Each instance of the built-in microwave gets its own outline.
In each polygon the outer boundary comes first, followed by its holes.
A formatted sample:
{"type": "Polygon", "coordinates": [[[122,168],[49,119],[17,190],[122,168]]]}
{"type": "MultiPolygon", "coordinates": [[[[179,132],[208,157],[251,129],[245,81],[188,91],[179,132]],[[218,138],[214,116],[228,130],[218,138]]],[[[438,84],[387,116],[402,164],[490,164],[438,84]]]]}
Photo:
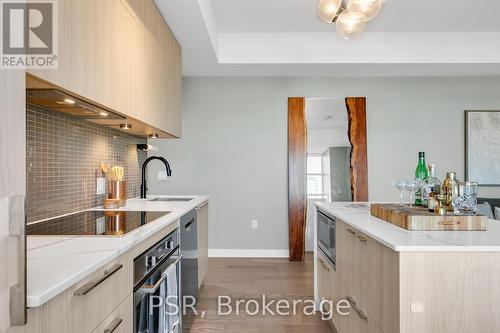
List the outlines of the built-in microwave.
{"type": "Polygon", "coordinates": [[[317,240],[318,250],[322,251],[324,255],[328,258],[334,269],[336,262],[336,239],[335,235],[336,231],[336,220],[334,216],[318,209],[317,214],[317,240]]]}

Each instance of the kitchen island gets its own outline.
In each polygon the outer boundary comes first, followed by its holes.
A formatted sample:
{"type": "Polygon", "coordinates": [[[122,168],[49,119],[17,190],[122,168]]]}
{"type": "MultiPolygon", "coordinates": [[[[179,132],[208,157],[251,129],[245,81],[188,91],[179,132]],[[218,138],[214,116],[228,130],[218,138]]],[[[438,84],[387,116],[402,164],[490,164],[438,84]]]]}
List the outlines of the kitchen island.
{"type": "MultiPolygon", "coordinates": [[[[128,199],[125,207],[118,209],[124,211],[169,212],[161,217],[127,233],[120,237],[106,236],[27,236],[27,289],[28,315],[28,325],[21,327],[13,327],[10,332],[91,332],[101,323],[105,328],[118,317],[122,318],[119,331],[129,332],[132,328],[133,259],[178,228],[180,218],[191,210],[206,207],[209,196],[184,196],[194,199],[187,201],[148,201],[155,197],[168,198],[173,196],[152,196],[147,199],[128,199]],[[87,295],[77,296],[74,291],[91,282],[98,281],[104,277],[106,278],[87,295]],[[110,271],[114,267],[120,267],[116,272],[110,271]]],[[[199,223],[206,224],[206,220],[199,223]]]]}
{"type": "Polygon", "coordinates": [[[335,266],[317,246],[317,237],[315,237],[315,295],[317,302],[323,298],[335,302],[348,298],[352,310],[349,316],[333,315],[332,324],[339,333],[350,332],[402,332],[406,333],[487,332],[500,332],[500,318],[496,315],[500,302],[500,222],[490,220],[487,231],[456,232],[422,231],[407,231],[370,215],[369,204],[357,203],[318,203],[317,208],[335,218],[335,233],[336,255],[335,266]]]}

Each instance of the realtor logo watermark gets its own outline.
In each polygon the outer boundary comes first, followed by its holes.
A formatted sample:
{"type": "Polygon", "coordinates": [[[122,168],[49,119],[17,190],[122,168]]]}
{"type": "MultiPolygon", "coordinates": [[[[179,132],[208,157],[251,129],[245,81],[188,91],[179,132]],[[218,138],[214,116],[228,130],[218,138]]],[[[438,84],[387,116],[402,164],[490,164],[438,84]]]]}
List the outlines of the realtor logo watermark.
{"type": "Polygon", "coordinates": [[[58,19],[57,4],[56,0],[0,0],[1,8],[1,19],[2,17],[1,32],[1,68],[6,69],[10,68],[15,69],[57,69],[58,33],[58,19]]]}
{"type": "MultiPolygon", "coordinates": [[[[336,315],[343,316],[347,316],[351,315],[351,305],[346,299],[341,299],[337,302],[323,298],[317,303],[310,299],[275,299],[269,298],[263,293],[260,298],[250,299],[234,299],[230,296],[217,296],[217,316],[242,315],[255,316],[259,315],[264,316],[294,316],[299,315],[314,316],[319,312],[322,320],[329,321],[336,315]]],[[[185,315],[189,312],[202,318],[206,317],[206,311],[200,311],[196,308],[197,300],[192,296],[183,296],[182,308],[178,304],[178,297],[174,295],[165,298],[153,295],[149,297],[149,315],[153,317],[156,311],[164,312],[167,315],[185,315]]]]}

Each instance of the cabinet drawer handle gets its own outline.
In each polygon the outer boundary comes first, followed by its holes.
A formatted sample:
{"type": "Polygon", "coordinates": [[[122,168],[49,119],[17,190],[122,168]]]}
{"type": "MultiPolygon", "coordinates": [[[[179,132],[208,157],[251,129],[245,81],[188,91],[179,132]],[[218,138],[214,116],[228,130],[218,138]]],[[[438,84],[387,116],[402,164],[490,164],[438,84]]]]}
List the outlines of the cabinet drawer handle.
{"type": "Polygon", "coordinates": [[[115,318],[109,325],[107,328],[105,328],[103,333],[113,333],[119,326],[123,321],[121,318],[115,318]]]}
{"type": "Polygon", "coordinates": [[[186,224],[184,228],[187,230],[195,221],[193,218],[192,220],[191,220],[186,224]]]}
{"type": "Polygon", "coordinates": [[[75,291],[74,294],[76,296],[83,296],[87,294],[94,289],[103,282],[123,267],[123,265],[121,264],[114,264],[114,265],[104,271],[104,275],[98,279],[87,283],[75,291]]]}
{"type": "Polygon", "coordinates": [[[347,229],[347,230],[352,236],[356,237],[359,241],[363,242],[367,242],[367,239],[364,237],[360,235],[359,235],[354,231],[350,229],[347,229]]]}
{"type": "Polygon", "coordinates": [[[357,304],[354,299],[350,296],[347,296],[346,299],[349,303],[360,319],[365,320],[365,321],[369,319],[368,318],[365,312],[357,306],[357,304]]]}
{"type": "Polygon", "coordinates": [[[449,220],[451,221],[443,221],[439,222],[440,225],[449,226],[456,225],[460,225],[460,221],[453,221],[449,220]]]}
{"type": "MultiPolygon", "coordinates": [[[[142,287],[138,290],[142,293],[149,294],[154,294],[161,285],[166,278],[167,280],[167,271],[163,271],[165,272],[161,275],[159,280],[153,285],[146,285],[142,287]]],[[[183,258],[181,254],[174,262],[169,265],[170,266],[174,266],[178,264],[183,258]]]]}
{"type": "Polygon", "coordinates": [[[318,258],[322,266],[328,271],[330,271],[330,267],[323,259],[319,257],[320,258],[318,258]]]}

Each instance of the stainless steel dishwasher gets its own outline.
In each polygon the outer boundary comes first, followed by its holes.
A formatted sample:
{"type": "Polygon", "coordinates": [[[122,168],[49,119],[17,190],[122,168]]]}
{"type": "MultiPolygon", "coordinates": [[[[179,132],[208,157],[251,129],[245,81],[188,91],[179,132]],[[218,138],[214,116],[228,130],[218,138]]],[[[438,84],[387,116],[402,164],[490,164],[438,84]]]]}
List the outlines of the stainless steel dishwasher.
{"type": "MultiPolygon", "coordinates": [[[[180,219],[181,234],[181,246],[182,261],[181,269],[182,289],[183,299],[186,306],[197,302],[198,296],[198,248],[197,225],[197,214],[196,210],[191,210],[180,219]]],[[[182,320],[183,326],[183,332],[189,332],[190,329],[195,318],[195,314],[189,306],[187,306],[184,311],[182,320]]]]}

